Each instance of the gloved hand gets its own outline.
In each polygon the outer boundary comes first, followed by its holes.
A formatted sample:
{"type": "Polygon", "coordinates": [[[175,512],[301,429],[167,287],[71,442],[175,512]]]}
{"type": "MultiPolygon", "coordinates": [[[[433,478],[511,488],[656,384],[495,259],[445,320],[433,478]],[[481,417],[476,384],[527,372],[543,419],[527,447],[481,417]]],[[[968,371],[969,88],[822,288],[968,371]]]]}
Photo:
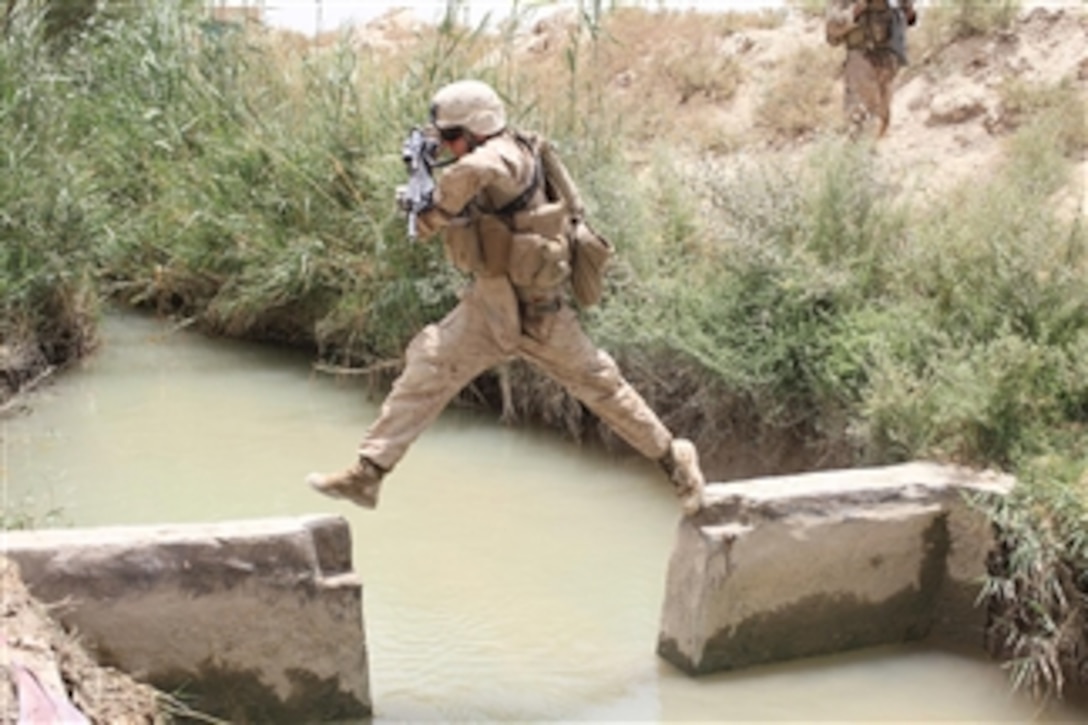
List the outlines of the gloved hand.
{"type": "Polygon", "coordinates": [[[398,210],[406,214],[411,210],[411,203],[408,197],[408,185],[398,185],[395,190],[395,204],[398,210]]]}

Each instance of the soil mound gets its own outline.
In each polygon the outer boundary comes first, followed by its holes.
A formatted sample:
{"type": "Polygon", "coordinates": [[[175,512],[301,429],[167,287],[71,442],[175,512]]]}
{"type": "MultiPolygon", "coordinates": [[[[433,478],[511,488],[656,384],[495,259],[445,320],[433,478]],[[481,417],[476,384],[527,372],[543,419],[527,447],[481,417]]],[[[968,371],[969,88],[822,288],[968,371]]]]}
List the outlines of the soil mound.
{"type": "Polygon", "coordinates": [[[0,638],[4,639],[0,652],[0,725],[54,722],[77,723],[81,721],[106,725],[130,725],[164,723],[170,720],[162,711],[163,700],[157,691],[112,668],[99,665],[81,644],[77,636],[64,630],[50,615],[48,609],[30,595],[19,575],[18,566],[0,555],[0,638]]]}

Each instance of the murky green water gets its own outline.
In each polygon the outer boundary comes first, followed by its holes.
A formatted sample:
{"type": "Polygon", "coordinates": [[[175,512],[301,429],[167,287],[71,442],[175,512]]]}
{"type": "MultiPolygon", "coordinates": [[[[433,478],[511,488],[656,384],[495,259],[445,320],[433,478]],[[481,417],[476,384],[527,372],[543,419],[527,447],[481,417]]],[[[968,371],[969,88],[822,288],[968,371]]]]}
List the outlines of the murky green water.
{"type": "Polygon", "coordinates": [[[377,407],[358,382],[311,373],[308,357],[258,346],[209,340],[153,320],[124,314],[107,319],[104,347],[91,361],[64,375],[34,400],[34,412],[1,421],[3,505],[39,513],[56,508],[63,526],[196,522],[328,512],[345,515],[353,528],[356,569],[362,580],[376,722],[555,720],[642,721],[1008,722],[1088,720],[1085,713],[1056,707],[1038,715],[1029,700],[1010,694],[1003,672],[980,659],[914,647],[891,648],[691,679],[657,658],[654,652],[667,563],[678,518],[677,504],[654,466],[638,458],[619,460],[546,433],[503,427],[493,416],[450,410],[428,431],[388,480],[379,511],[369,512],[320,497],[302,484],[307,471],[345,466],[377,407]]]}

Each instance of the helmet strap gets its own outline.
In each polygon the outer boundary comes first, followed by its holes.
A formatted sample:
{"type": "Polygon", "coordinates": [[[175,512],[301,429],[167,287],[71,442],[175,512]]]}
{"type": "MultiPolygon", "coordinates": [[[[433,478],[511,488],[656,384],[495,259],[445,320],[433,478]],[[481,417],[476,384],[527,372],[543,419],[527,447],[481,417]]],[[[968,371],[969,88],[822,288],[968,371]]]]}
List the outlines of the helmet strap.
{"type": "Polygon", "coordinates": [[[501,135],[505,129],[495,133],[484,137],[480,137],[466,130],[466,134],[469,152],[473,150],[482,145],[492,138],[501,135]]]}

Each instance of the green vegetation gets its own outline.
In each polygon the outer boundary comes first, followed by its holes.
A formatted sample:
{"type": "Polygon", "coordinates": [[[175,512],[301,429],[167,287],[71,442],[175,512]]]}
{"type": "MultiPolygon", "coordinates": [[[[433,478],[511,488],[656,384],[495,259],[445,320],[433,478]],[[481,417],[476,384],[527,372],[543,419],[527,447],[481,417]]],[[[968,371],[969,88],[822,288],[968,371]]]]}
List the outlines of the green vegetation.
{"type": "Polygon", "coordinates": [[[798,49],[788,60],[786,68],[772,87],[768,88],[762,101],[756,112],[757,121],[761,126],[780,137],[795,138],[832,126],[839,118],[839,110],[832,100],[841,65],[841,58],[826,52],[824,48],[806,48],[798,49]]]}
{"type": "Polygon", "coordinates": [[[101,220],[96,211],[93,174],[74,157],[70,123],[63,104],[71,88],[68,78],[58,72],[41,38],[45,27],[41,16],[19,23],[13,18],[0,54],[0,145],[5,151],[0,157],[0,312],[0,339],[5,349],[2,358],[15,368],[6,374],[10,382],[24,383],[42,370],[83,354],[93,347],[93,320],[96,297],[84,264],[101,220]]]}
{"type": "Polygon", "coordinates": [[[996,31],[1009,30],[1021,7],[1021,0],[940,0],[924,9],[932,30],[946,42],[968,37],[988,34],[996,31]]]}
{"type": "Polygon", "coordinates": [[[51,527],[62,525],[60,510],[56,508],[52,508],[44,512],[40,512],[40,508],[33,499],[29,498],[17,501],[5,500],[4,505],[0,512],[0,531],[21,530],[27,530],[51,527]]]}
{"type": "Polygon", "coordinates": [[[1036,135],[1041,135],[1055,141],[1061,152],[1072,158],[1088,146],[1088,100],[1076,88],[1072,78],[1064,78],[1059,83],[1051,85],[1029,83],[1017,78],[1006,79],[1001,89],[1003,117],[1003,123],[1014,128],[1022,128],[1025,124],[1031,126],[1036,135]]]}
{"type": "MultiPolygon", "coordinates": [[[[1088,542],[1088,235],[1081,219],[1062,215],[1051,201],[1067,180],[1070,156],[1084,150],[1086,134],[1071,90],[1009,85],[1005,98],[1015,129],[1002,173],[924,205],[890,189],[890,176],[865,149],[827,139],[800,169],[693,161],[666,144],[641,144],[662,124],[605,97],[612,53],[645,49],[613,35],[599,4],[571,34],[560,65],[514,63],[509,38],[447,23],[396,52],[356,51],[346,41],[319,50],[209,22],[199,11],[155,3],[117,17],[98,17],[54,43],[42,16],[26,12],[9,17],[0,51],[0,300],[0,344],[41,365],[59,365],[92,349],[98,306],[107,299],[192,319],[209,332],[313,347],[325,363],[386,369],[417,330],[449,309],[462,279],[445,264],[439,244],[410,244],[390,198],[403,177],[399,145],[408,127],[425,119],[428,96],[443,83],[470,73],[490,81],[510,100],[515,124],[551,133],[567,156],[597,223],[621,250],[605,304],[586,313],[587,324],[672,427],[707,447],[736,434],[756,443],[775,434],[803,442],[808,464],[871,464],[925,458],[1004,468],[1022,479],[1013,500],[986,505],[999,529],[1002,549],[986,591],[995,615],[995,644],[1013,665],[1017,683],[1052,692],[1084,668],[1088,542]],[[625,140],[639,139],[639,166],[625,155],[625,140]]],[[[589,416],[539,378],[513,370],[517,412],[582,437],[595,431],[589,416]]],[[[688,103],[733,92],[734,67],[663,65],[661,91],[688,103]]],[[[763,112],[794,133],[820,130],[798,124],[772,93],[763,112]]],[[[486,382],[475,391],[493,406],[498,402],[486,382]]]]}
{"type": "Polygon", "coordinates": [[[1021,0],[936,0],[923,6],[916,2],[920,9],[918,50],[913,52],[919,59],[935,49],[945,47],[959,40],[985,36],[1009,30],[1021,9],[1021,0]]]}

